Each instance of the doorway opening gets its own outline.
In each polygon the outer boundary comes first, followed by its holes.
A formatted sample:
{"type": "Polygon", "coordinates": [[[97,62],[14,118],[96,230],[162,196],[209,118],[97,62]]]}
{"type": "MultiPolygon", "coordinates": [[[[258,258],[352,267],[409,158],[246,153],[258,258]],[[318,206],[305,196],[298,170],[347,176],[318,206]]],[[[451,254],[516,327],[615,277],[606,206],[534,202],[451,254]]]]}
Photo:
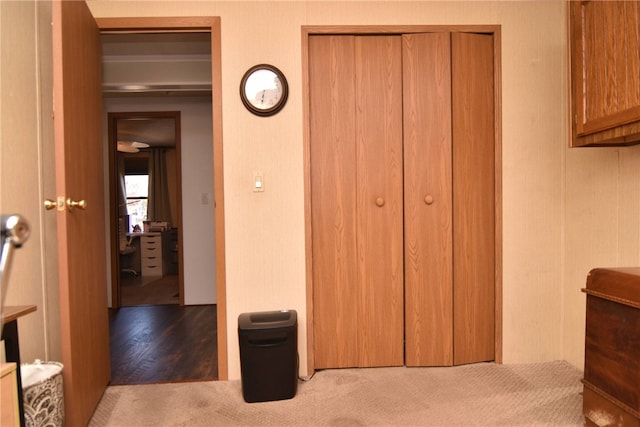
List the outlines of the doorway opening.
{"type": "Polygon", "coordinates": [[[144,305],[175,304],[184,305],[184,299],[182,227],[181,142],[180,111],[153,111],[149,112],[108,112],[108,133],[110,161],[110,208],[116,232],[111,238],[118,256],[112,258],[113,269],[118,274],[112,274],[112,301],[118,302],[112,306],[120,307],[144,305]]]}
{"type": "MultiPolygon", "coordinates": [[[[139,98],[147,105],[143,108],[129,109],[119,108],[118,111],[141,112],[176,110],[182,113],[180,118],[183,124],[187,113],[181,108],[168,108],[161,100],[189,99],[192,104],[202,104],[203,96],[208,107],[209,127],[208,133],[212,137],[206,141],[210,154],[198,156],[210,165],[211,171],[207,178],[211,185],[211,191],[199,190],[197,201],[203,205],[209,205],[213,213],[210,223],[216,234],[206,241],[214,248],[210,254],[216,260],[213,265],[214,271],[204,280],[192,277],[193,270],[189,265],[189,241],[195,240],[186,235],[190,231],[185,229],[179,239],[179,245],[184,242],[183,265],[179,265],[179,274],[185,273],[182,279],[184,284],[179,294],[180,302],[177,306],[187,308],[197,299],[201,304],[201,297],[189,289],[190,283],[207,282],[205,292],[214,298],[212,305],[215,309],[215,324],[207,323],[206,327],[213,341],[217,343],[216,349],[217,379],[227,380],[226,333],[226,310],[224,298],[225,279],[224,256],[224,220],[222,152],[220,56],[220,19],[213,17],[183,19],[167,18],[100,18],[96,20],[102,36],[115,36],[125,39],[137,34],[144,39],[142,43],[151,43],[154,38],[190,38],[204,34],[208,40],[208,55],[204,60],[195,53],[190,58],[200,62],[207,62],[206,82],[196,79],[169,86],[160,81],[149,80],[138,84],[109,85],[107,81],[103,87],[110,98],[139,98]],[[151,109],[148,104],[156,104],[151,109]]],[[[185,141],[182,134],[181,162],[185,163],[185,150],[191,149],[192,140],[185,141]]],[[[182,209],[182,222],[199,231],[197,224],[188,221],[185,211],[197,211],[197,209],[182,209]]],[[[182,183],[183,196],[188,203],[193,200],[190,193],[184,193],[193,187],[185,183],[183,176],[182,183]]],[[[112,259],[116,258],[120,261],[119,245],[112,244],[112,259]]],[[[119,275],[120,265],[114,262],[111,270],[112,276],[119,275]]],[[[117,236],[117,225],[111,224],[111,236],[117,236]]],[[[112,307],[119,307],[118,298],[113,298],[112,307]]],[[[137,49],[133,45],[125,43],[125,49],[137,49]]],[[[162,59],[162,53],[158,53],[153,59],[162,59]]],[[[158,73],[151,73],[150,78],[157,77],[158,73]]],[[[188,52],[182,51],[183,56],[189,56],[188,52]]],[[[144,194],[134,197],[145,198],[144,194]]],[[[131,231],[134,224],[128,226],[131,231]]],[[[141,226],[143,233],[145,223],[141,226]]]]}

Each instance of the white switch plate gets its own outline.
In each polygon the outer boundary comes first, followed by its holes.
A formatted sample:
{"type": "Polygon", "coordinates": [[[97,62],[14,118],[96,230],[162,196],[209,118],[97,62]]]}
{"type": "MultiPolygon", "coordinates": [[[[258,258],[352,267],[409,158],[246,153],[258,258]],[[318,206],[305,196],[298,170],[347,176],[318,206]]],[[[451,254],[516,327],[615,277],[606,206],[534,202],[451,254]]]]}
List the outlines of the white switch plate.
{"type": "Polygon", "coordinates": [[[263,174],[260,172],[253,172],[253,186],[254,184],[253,191],[256,192],[264,192],[264,181],[263,174]]]}

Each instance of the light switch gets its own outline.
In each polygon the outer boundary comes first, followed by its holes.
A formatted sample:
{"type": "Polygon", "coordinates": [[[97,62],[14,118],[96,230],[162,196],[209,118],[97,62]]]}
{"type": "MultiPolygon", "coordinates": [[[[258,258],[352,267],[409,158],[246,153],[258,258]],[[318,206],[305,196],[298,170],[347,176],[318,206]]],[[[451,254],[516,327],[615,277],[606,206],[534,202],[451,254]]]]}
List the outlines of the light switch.
{"type": "Polygon", "coordinates": [[[254,182],[254,186],[253,191],[256,192],[263,192],[264,190],[264,183],[263,176],[261,172],[254,172],[253,174],[254,182]]]}

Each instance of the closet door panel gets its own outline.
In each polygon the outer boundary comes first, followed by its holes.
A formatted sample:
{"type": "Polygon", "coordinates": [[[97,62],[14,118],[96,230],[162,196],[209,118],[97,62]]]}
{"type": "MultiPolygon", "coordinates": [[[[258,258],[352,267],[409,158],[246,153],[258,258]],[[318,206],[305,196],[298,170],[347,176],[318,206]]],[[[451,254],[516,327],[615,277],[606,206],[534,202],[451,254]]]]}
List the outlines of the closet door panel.
{"type": "Polygon", "coordinates": [[[402,118],[402,87],[401,36],[359,36],[355,41],[356,89],[355,107],[356,111],[357,195],[357,269],[360,286],[359,315],[359,338],[360,366],[398,366],[404,363],[403,298],[403,259],[402,118]]]}
{"type": "Polygon", "coordinates": [[[494,360],[495,348],[495,208],[494,97],[493,42],[492,36],[472,33],[452,33],[452,78],[453,144],[453,228],[454,250],[453,262],[454,316],[454,365],[494,360]]]}
{"type": "Polygon", "coordinates": [[[404,135],[405,295],[406,362],[408,366],[444,366],[453,364],[452,309],[452,232],[451,228],[452,202],[451,127],[451,80],[450,33],[432,33],[428,34],[413,34],[403,36],[404,104],[404,135]]]}
{"type": "Polygon", "coordinates": [[[361,294],[358,285],[356,249],[356,179],[355,110],[355,89],[354,36],[314,36],[309,39],[310,108],[312,223],[312,249],[314,324],[314,348],[315,364],[317,368],[351,367],[359,365],[358,344],[360,340],[359,301],[361,294]]]}

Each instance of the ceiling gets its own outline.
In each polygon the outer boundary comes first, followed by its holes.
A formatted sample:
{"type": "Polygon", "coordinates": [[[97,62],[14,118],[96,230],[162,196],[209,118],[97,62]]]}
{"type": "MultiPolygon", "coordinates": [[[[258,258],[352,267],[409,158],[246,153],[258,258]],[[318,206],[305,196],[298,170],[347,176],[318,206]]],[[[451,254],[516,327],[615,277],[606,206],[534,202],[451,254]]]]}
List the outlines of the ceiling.
{"type": "Polygon", "coordinates": [[[209,33],[116,33],[101,35],[102,48],[103,92],[104,97],[123,96],[211,96],[211,46],[209,33]]]}
{"type": "MultiPolygon", "coordinates": [[[[202,96],[211,97],[211,46],[209,33],[153,33],[131,34],[116,33],[101,35],[103,74],[103,97],[147,97],[202,96]]],[[[121,141],[135,141],[147,143],[154,147],[175,145],[175,124],[173,119],[154,118],[144,119],[137,118],[133,120],[119,119],[117,125],[118,133],[117,138],[121,141]]]]}
{"type": "Polygon", "coordinates": [[[147,143],[154,147],[168,147],[175,146],[175,120],[171,118],[134,118],[130,119],[118,119],[117,124],[117,141],[132,141],[147,143]]]}

